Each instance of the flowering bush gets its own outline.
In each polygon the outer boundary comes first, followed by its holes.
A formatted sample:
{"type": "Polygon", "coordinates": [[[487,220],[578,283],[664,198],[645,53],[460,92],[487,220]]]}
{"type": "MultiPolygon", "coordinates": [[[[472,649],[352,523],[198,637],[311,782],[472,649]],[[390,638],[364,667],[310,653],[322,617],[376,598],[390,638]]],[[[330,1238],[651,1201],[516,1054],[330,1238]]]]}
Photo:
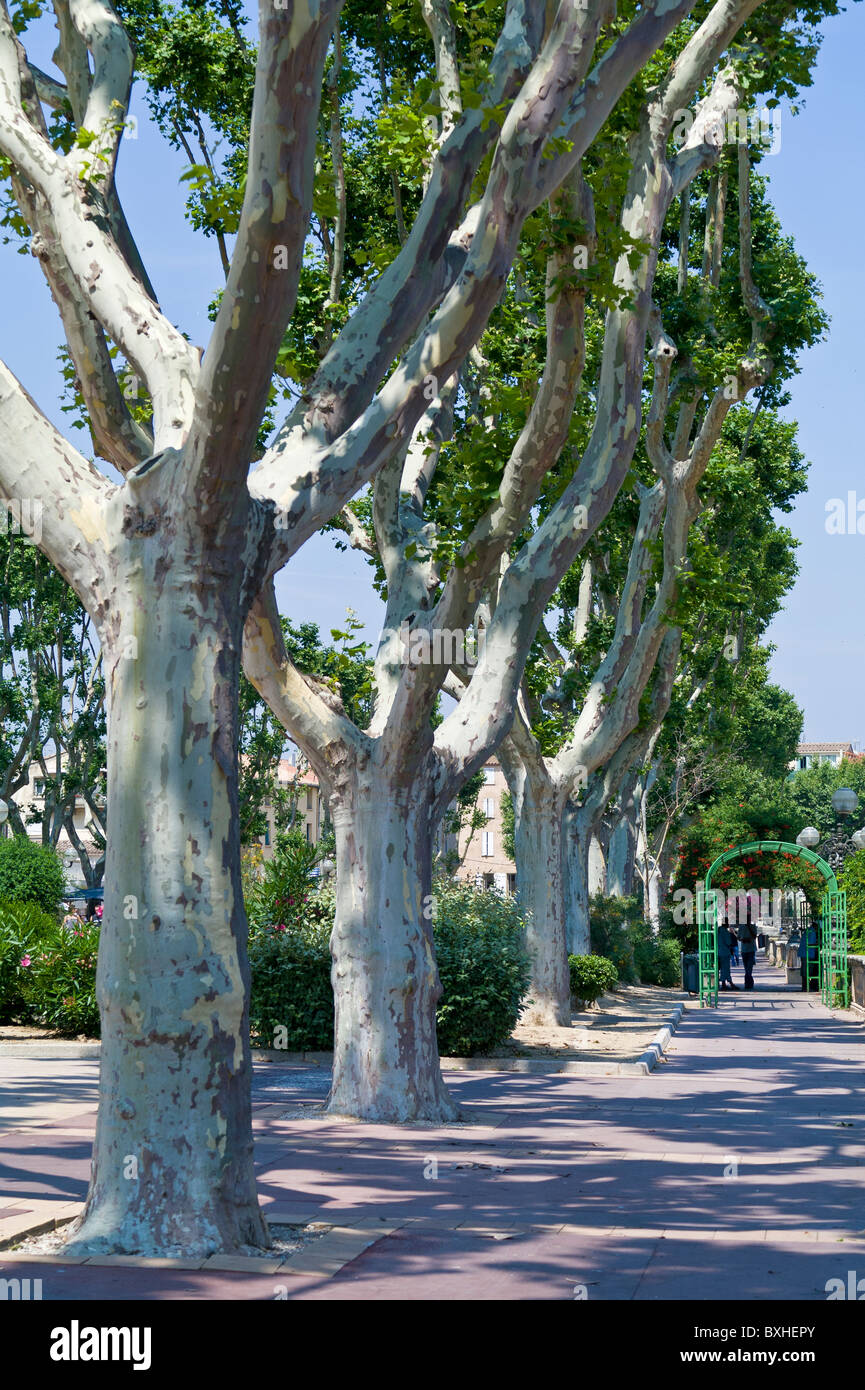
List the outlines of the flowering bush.
{"type": "Polygon", "coordinates": [[[55,919],[34,903],[0,902],[0,1023],[23,1021],[27,1013],[23,990],[27,972],[30,968],[39,941],[49,936],[56,927],[55,919]]]}
{"type": "Polygon", "coordinates": [[[257,877],[250,880],[246,889],[246,906],[251,932],[271,927],[276,923],[287,926],[303,924],[308,915],[308,905],[316,890],[317,880],[314,871],[322,858],[318,847],[286,837],[277,847],[273,858],[263,864],[257,877]]]}
{"type": "Polygon", "coordinates": [[[99,933],[99,923],[95,919],[69,931],[55,924],[26,953],[27,966],[21,961],[21,990],[28,1018],[35,1023],[65,1034],[98,1037],[100,1028],[95,986],[99,933]]]}

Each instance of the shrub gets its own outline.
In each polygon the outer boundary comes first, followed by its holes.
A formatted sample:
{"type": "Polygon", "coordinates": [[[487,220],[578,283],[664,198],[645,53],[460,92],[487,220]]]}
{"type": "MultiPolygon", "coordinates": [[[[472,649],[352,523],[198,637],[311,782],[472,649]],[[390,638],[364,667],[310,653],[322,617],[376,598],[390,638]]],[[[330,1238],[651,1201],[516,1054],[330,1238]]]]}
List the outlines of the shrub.
{"type": "Polygon", "coordinates": [[[588,955],[569,955],[568,960],[570,975],[571,991],[575,998],[586,1003],[593,1002],[606,992],[614,988],[619,979],[614,964],[606,956],[594,954],[588,955]]]}
{"type": "Polygon", "coordinates": [[[675,942],[678,950],[682,952],[695,952],[698,948],[698,932],[696,922],[692,921],[680,922],[675,921],[676,910],[671,904],[660,907],[660,935],[675,942]]]}
{"type": "Polygon", "coordinates": [[[678,983],[680,974],[680,954],[683,928],[674,926],[671,909],[662,909],[660,931],[657,935],[643,917],[638,901],[634,898],[619,898],[597,895],[590,900],[590,930],[592,951],[612,961],[623,984],[641,983],[671,987],[678,983]]]}
{"type": "Polygon", "coordinates": [[[251,928],[255,930],[276,925],[302,924],[306,915],[305,907],[315,892],[317,884],[313,871],[322,856],[320,847],[306,843],[293,833],[280,837],[273,857],[262,865],[257,877],[249,880],[246,906],[251,928]]]}
{"type": "Polygon", "coordinates": [[[635,898],[606,897],[600,894],[591,897],[589,913],[591,950],[594,954],[606,957],[615,967],[618,979],[625,983],[636,983],[639,979],[634,957],[633,925],[642,920],[641,910],[635,898]]]}
{"type": "Polygon", "coordinates": [[[0,1023],[9,1023],[25,1017],[27,1010],[22,987],[27,978],[30,954],[40,940],[49,935],[56,926],[55,919],[33,902],[0,902],[0,1023]]]}
{"type": "Polygon", "coordinates": [[[441,1055],[467,1056],[489,1050],[507,1039],[515,1027],[529,981],[529,958],[523,943],[524,917],[516,901],[493,891],[481,891],[467,884],[448,882],[436,885],[434,937],[442,991],[437,1013],[438,1044],[441,1055]]]}
{"type": "Polygon", "coordinates": [[[673,938],[663,935],[654,935],[647,924],[642,924],[646,929],[640,934],[635,928],[634,959],[638,976],[641,983],[671,988],[679,984],[681,964],[679,943],[673,938]]]}
{"type": "Polygon", "coordinates": [[[0,840],[0,899],[12,902],[34,902],[50,913],[56,913],[64,893],[64,876],[61,861],[54,850],[32,841],[27,836],[18,836],[0,840]]]}
{"type": "Polygon", "coordinates": [[[324,1051],[333,1048],[334,1030],[334,1007],[330,975],[331,959],[328,944],[329,926],[311,922],[305,927],[280,924],[261,928],[251,935],[249,949],[251,976],[250,1028],[254,1046],[270,1049],[277,1045],[289,1051],[324,1051]]]}
{"type": "Polygon", "coordinates": [[[99,1036],[100,1024],[95,988],[99,932],[99,922],[93,920],[69,931],[54,922],[29,951],[29,964],[22,971],[21,989],[28,1016],[36,1023],[65,1034],[99,1036]]]}

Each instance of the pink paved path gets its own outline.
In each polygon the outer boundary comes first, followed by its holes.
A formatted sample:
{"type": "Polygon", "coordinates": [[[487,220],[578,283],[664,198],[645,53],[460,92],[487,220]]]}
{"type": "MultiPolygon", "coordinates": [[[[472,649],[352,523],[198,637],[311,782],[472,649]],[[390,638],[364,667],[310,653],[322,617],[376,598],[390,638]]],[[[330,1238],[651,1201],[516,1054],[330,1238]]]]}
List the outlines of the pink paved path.
{"type": "MultiPolygon", "coordinates": [[[[687,1011],[664,1061],[651,1076],[610,1079],[492,1073],[450,1073],[448,1083],[475,1121],[468,1127],[421,1129],[278,1118],[280,1109],[322,1096],[328,1078],[319,1070],[261,1066],[256,1079],[257,1156],[261,1196],[277,1220],[304,1214],[339,1225],[378,1214],[390,1231],[331,1278],[19,1264],[17,1274],[43,1278],[45,1299],[242,1298],[377,1299],[781,1299],[826,1300],[826,1280],[865,1272],[865,1081],[862,1025],[825,1011],[817,998],[784,988],[782,975],[760,960],[754,994],[723,995],[718,1011],[687,1011]]],[[[20,1062],[0,1058],[3,1095],[16,1076],[22,1117],[0,1134],[0,1202],[25,1198],[80,1200],[85,1193],[94,1110],[95,1062],[20,1062]],[[44,1107],[63,1099],[70,1112],[47,1123],[44,1107]]],[[[0,1253],[0,1276],[16,1272],[0,1253]]]]}

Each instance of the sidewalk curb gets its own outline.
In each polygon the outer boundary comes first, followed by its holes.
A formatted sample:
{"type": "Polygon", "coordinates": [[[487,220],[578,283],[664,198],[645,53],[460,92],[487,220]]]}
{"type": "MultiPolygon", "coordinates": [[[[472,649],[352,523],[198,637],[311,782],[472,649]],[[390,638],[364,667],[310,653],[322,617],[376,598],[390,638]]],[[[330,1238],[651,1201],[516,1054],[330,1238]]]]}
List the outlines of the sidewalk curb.
{"type": "MultiPolygon", "coordinates": [[[[560,1058],[505,1057],[501,1058],[475,1057],[442,1057],[441,1062],[442,1071],[512,1072],[534,1074],[560,1074],[590,1076],[618,1076],[647,1075],[657,1066],[681,1020],[686,1007],[684,1002],[675,1005],[670,1020],[658,1030],[647,1049],[634,1061],[570,1061],[560,1058]]],[[[65,1059],[76,1060],[100,1057],[100,1042],[80,1044],[57,1040],[52,1042],[0,1043],[0,1059],[5,1057],[40,1060],[65,1059]]],[[[329,1052],[291,1052],[279,1050],[252,1048],[252,1060],[291,1066],[331,1067],[333,1054],[329,1052]]]]}
{"type": "Polygon", "coordinates": [[[58,1040],[27,1042],[0,1042],[0,1061],[5,1057],[41,1060],[56,1060],[63,1059],[76,1060],[100,1057],[101,1042],[77,1043],[58,1040]]]}
{"type": "Polygon", "coordinates": [[[657,1065],[660,1059],[664,1054],[685,1012],[685,1003],[683,1002],[674,1007],[673,1015],[670,1022],[660,1028],[648,1048],[642,1055],[637,1065],[644,1064],[646,1073],[651,1072],[657,1065]]]}

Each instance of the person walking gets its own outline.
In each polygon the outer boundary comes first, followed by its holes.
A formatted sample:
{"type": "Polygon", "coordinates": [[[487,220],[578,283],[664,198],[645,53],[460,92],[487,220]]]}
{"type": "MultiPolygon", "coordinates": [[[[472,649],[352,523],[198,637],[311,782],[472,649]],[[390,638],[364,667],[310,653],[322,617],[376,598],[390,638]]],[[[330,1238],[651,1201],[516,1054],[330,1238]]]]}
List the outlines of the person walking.
{"type": "Polygon", "coordinates": [[[731,956],[733,947],[737,940],[736,934],[729,926],[725,920],[720,920],[717,930],[717,949],[719,980],[719,986],[721,990],[729,989],[737,990],[738,986],[733,983],[731,973],[731,956]]]}
{"type": "Polygon", "coordinates": [[[746,911],[746,921],[739,926],[737,933],[741,951],[742,963],[744,970],[744,987],[745,991],[754,989],[753,972],[756,956],[757,929],[752,919],[752,904],[749,896],[746,911]]]}

